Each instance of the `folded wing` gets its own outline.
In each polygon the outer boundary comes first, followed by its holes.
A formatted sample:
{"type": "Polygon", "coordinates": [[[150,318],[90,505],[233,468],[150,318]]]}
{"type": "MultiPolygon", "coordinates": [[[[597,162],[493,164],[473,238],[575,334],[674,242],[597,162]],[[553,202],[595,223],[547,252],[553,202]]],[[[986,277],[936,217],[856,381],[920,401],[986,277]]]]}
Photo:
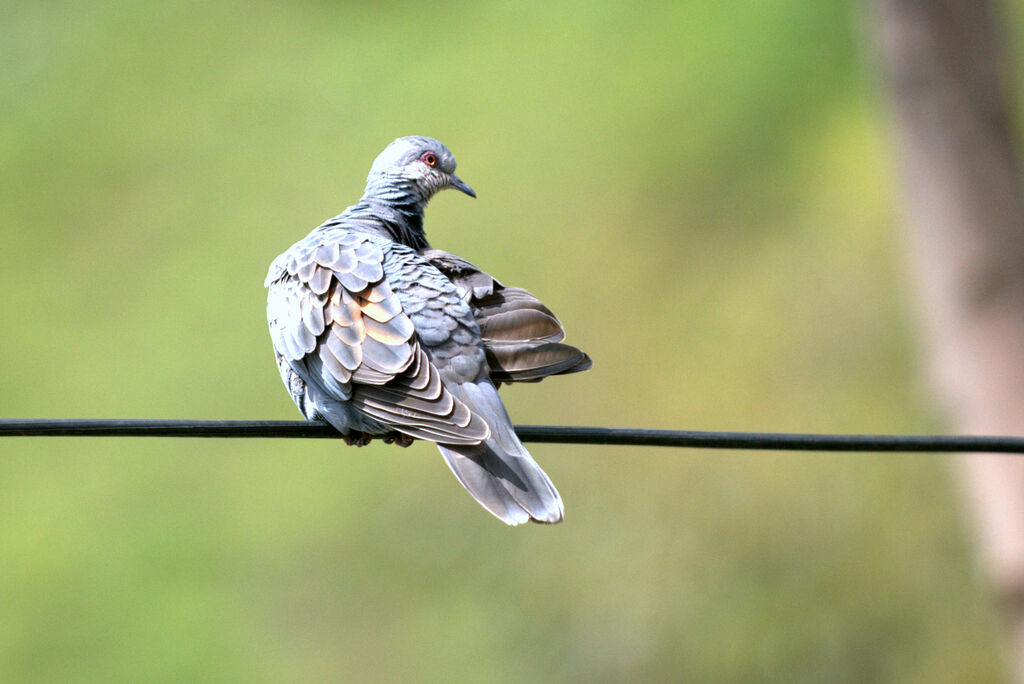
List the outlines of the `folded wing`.
{"type": "Polygon", "coordinates": [[[577,348],[563,343],[565,332],[559,320],[542,302],[522,288],[506,286],[462,258],[440,250],[423,251],[423,256],[450,279],[464,294],[481,329],[482,340],[490,369],[490,378],[496,383],[509,382],[537,382],[549,376],[584,371],[593,366],[589,356],[577,348]]]}
{"type": "MultiPolygon", "coordinates": [[[[268,319],[275,351],[300,378],[330,399],[348,403],[367,416],[410,436],[453,445],[479,444],[489,436],[489,426],[443,385],[439,372],[422,349],[413,324],[384,276],[382,248],[370,236],[348,233],[341,236],[325,236],[319,241],[315,233],[277,259],[268,275],[268,319]]],[[[348,425],[335,426],[346,432],[348,425]]]]}

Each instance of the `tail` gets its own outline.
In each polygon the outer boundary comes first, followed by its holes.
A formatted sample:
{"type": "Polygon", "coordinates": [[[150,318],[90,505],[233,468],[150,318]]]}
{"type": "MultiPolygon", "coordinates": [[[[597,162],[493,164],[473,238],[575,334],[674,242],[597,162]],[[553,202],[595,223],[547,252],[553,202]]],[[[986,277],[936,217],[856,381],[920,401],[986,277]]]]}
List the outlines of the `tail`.
{"type": "Polygon", "coordinates": [[[491,433],[485,442],[478,445],[437,445],[458,480],[483,507],[508,525],[517,525],[530,521],[553,524],[562,521],[564,514],[562,500],[550,479],[533,459],[515,434],[511,422],[494,386],[486,380],[480,384],[466,383],[453,392],[489,425],[491,433]]]}

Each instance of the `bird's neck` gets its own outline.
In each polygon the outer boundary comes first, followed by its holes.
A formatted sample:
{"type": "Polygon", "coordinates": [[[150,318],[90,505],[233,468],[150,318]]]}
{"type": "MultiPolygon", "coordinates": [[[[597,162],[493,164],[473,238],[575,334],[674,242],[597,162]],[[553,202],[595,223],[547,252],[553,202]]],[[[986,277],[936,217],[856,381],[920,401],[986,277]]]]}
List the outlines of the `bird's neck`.
{"type": "Polygon", "coordinates": [[[413,182],[389,177],[370,178],[360,205],[366,207],[379,221],[381,230],[389,239],[417,250],[429,249],[423,226],[424,211],[430,198],[421,195],[413,182]]]}

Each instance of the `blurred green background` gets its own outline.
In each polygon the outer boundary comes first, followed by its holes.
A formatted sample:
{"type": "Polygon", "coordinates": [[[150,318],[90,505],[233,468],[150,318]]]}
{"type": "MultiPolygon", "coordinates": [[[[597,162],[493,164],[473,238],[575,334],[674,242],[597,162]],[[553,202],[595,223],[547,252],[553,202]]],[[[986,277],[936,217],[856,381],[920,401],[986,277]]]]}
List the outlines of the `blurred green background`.
{"type": "MultiPolygon", "coordinates": [[[[445,193],[427,211],[430,240],[541,296],[595,361],[593,372],[503,391],[516,422],[785,431],[914,432],[941,428],[922,380],[899,233],[899,190],[862,7],[836,1],[632,3],[409,3],[123,2],[0,2],[0,416],[298,419],[275,370],[264,315],[265,268],[288,245],[359,197],[371,160],[392,138],[412,133],[438,137],[453,150],[480,199],[445,193]]],[[[568,520],[559,526],[508,529],[472,502],[429,444],[356,450],[319,440],[7,439],[0,441],[0,681],[444,681],[985,682],[1004,678],[998,622],[972,563],[967,528],[944,458],[926,455],[803,454],[538,445],[530,448],[563,492],[568,520]]],[[[1024,36],[1024,14],[1014,5],[1012,35],[1024,36]]]]}

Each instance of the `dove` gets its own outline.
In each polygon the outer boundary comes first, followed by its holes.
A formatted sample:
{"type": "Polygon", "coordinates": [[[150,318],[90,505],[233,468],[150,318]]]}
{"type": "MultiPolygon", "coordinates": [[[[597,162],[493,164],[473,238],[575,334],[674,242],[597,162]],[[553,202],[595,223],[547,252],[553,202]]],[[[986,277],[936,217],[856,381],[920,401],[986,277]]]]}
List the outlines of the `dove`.
{"type": "Polygon", "coordinates": [[[518,438],[497,389],[502,383],[537,382],[547,377],[590,369],[589,355],[563,342],[565,331],[553,313],[527,290],[506,286],[465,259],[430,247],[423,228],[425,207],[437,192],[451,188],[476,198],[474,190],[455,175],[456,159],[442,142],[413,135],[392,141],[372,163],[362,200],[320,225],[274,260],[266,277],[268,324],[281,379],[306,420],[330,423],[350,444],[365,445],[376,437],[407,447],[415,438],[434,442],[458,480],[485,509],[510,526],[527,522],[558,523],[564,518],[564,505],[558,491],[518,438]]]}

